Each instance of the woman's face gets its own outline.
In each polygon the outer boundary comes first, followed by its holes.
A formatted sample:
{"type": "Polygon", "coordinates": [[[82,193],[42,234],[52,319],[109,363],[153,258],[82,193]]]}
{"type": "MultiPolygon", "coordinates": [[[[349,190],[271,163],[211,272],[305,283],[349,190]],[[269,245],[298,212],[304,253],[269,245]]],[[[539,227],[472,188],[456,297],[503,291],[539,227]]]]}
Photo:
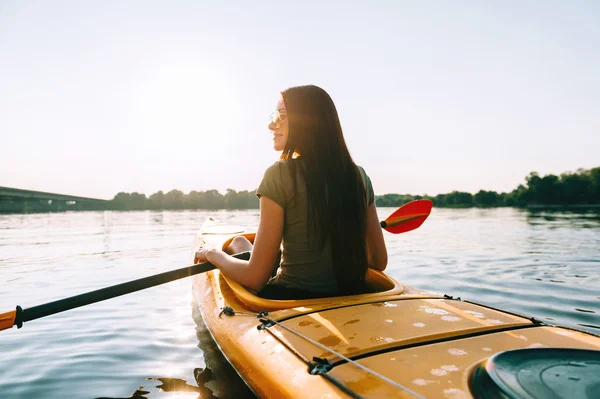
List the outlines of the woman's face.
{"type": "Polygon", "coordinates": [[[289,127],[288,120],[286,112],[285,105],[281,96],[276,105],[276,109],[271,116],[269,123],[268,128],[273,134],[274,148],[277,151],[283,151],[287,142],[288,137],[289,127]]]}

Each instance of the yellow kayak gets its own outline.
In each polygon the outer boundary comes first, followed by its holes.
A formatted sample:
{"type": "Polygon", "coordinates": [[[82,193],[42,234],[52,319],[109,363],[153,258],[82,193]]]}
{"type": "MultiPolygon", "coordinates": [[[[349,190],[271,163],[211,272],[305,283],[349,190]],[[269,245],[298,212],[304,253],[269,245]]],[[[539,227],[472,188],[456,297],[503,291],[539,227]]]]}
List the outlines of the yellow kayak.
{"type": "MultiPolygon", "coordinates": [[[[400,283],[381,272],[369,269],[367,278],[370,292],[362,295],[304,300],[267,300],[256,296],[218,271],[192,276],[194,295],[206,325],[225,356],[252,391],[261,398],[541,398],[600,398],[600,338],[590,333],[545,324],[536,320],[457,298],[430,294],[400,283]]],[[[227,247],[233,233],[242,234],[243,229],[208,221],[196,239],[227,247]]],[[[255,234],[245,233],[246,237],[252,241],[255,234]]]]}

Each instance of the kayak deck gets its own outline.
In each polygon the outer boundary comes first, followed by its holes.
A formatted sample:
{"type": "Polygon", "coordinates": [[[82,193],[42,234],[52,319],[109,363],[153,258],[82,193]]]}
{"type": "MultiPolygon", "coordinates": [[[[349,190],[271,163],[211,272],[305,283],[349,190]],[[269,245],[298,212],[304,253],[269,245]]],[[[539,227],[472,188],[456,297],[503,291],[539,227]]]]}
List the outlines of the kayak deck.
{"type": "Polygon", "coordinates": [[[373,292],[354,296],[294,301],[278,301],[259,298],[216,270],[192,277],[194,295],[207,326],[225,356],[252,390],[260,397],[332,397],[473,398],[470,388],[474,371],[492,355],[511,349],[555,347],[600,350],[600,339],[594,335],[559,327],[546,326],[534,320],[481,305],[448,297],[429,294],[399,283],[382,273],[370,270],[367,280],[373,292]],[[227,306],[233,312],[222,313],[227,306]]]}

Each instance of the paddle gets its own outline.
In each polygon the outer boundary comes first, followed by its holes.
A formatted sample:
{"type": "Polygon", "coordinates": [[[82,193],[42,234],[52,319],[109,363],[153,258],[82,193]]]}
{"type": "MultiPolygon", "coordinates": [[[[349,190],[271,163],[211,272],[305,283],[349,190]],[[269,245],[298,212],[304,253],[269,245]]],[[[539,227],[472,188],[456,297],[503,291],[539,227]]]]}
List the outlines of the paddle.
{"type": "MultiPolygon", "coordinates": [[[[19,305],[14,311],[0,314],[0,331],[6,329],[10,328],[15,324],[19,329],[24,322],[30,321],[57,313],[116,297],[176,280],[212,270],[216,268],[210,261],[197,264],[158,274],[78,295],[44,304],[26,309],[22,309],[19,305]]],[[[244,252],[233,256],[239,259],[249,260],[250,256],[250,252],[244,252]]]]}
{"type": "Polygon", "coordinates": [[[407,232],[416,229],[426,220],[430,213],[433,205],[432,200],[414,200],[402,206],[385,220],[380,223],[382,228],[391,233],[396,234],[407,232]]]}
{"type": "MultiPolygon", "coordinates": [[[[209,262],[201,263],[127,282],[89,292],[25,309],[18,306],[12,311],[0,314],[0,331],[16,326],[21,329],[23,323],[54,314],[138,291],[179,279],[206,272],[217,268],[209,262]]],[[[433,205],[430,200],[416,200],[404,205],[397,210],[381,224],[382,228],[394,234],[406,232],[418,228],[428,216],[433,205]]],[[[247,260],[251,257],[249,251],[235,255],[234,257],[247,260]]]]}

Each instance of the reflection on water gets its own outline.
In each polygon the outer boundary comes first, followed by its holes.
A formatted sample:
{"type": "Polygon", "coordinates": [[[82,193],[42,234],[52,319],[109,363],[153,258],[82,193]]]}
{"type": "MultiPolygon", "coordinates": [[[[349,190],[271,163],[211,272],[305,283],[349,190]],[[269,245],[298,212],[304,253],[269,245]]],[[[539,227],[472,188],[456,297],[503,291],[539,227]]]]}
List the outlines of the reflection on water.
{"type": "MultiPolygon", "coordinates": [[[[244,398],[253,396],[221,353],[201,321],[192,298],[191,282],[185,279],[99,303],[26,323],[23,328],[0,332],[0,397],[15,398],[217,398],[244,398]]],[[[406,234],[385,234],[390,259],[387,273],[405,283],[429,291],[472,300],[549,322],[600,333],[600,212],[502,209],[434,209],[427,222],[417,230],[406,234]]],[[[73,212],[57,214],[0,215],[0,313],[13,309],[17,305],[27,308],[54,300],[189,265],[192,238],[207,216],[214,216],[229,223],[254,228],[259,214],[253,211],[179,212],[73,212]]],[[[379,209],[381,220],[385,219],[394,209],[379,209]]]]}
{"type": "Polygon", "coordinates": [[[150,393],[151,392],[147,391],[141,389],[137,389],[132,395],[125,397],[116,398],[114,397],[100,397],[95,399],[120,399],[139,398],[143,398],[147,399],[147,396],[144,396],[150,393]]]}
{"type": "Polygon", "coordinates": [[[218,398],[255,398],[255,396],[239,376],[235,370],[225,358],[215,342],[201,317],[197,304],[194,303],[194,308],[193,316],[196,323],[196,333],[198,338],[199,346],[203,352],[206,364],[205,369],[195,369],[195,377],[199,386],[203,386],[218,398]]]}
{"type": "Polygon", "coordinates": [[[192,317],[196,324],[196,336],[198,340],[198,347],[202,350],[206,366],[202,368],[195,368],[193,372],[195,385],[190,385],[185,379],[165,377],[149,377],[145,380],[159,382],[154,388],[140,387],[128,397],[111,397],[103,396],[95,399],[119,399],[140,398],[151,399],[156,390],[164,392],[187,392],[198,393],[192,397],[199,399],[225,399],[229,398],[250,399],[255,399],[256,397],[239,376],[224,356],[213,339],[202,318],[196,303],[192,301],[192,317]]]}
{"type": "MultiPolygon", "coordinates": [[[[189,385],[186,380],[175,378],[146,378],[150,381],[159,381],[159,384],[155,388],[163,392],[194,392],[198,394],[197,399],[214,399],[228,397],[237,397],[235,396],[215,396],[213,391],[205,385],[215,379],[212,373],[211,369],[195,369],[193,373],[197,376],[196,383],[198,385],[189,385]]],[[[140,387],[132,395],[125,397],[99,397],[95,399],[119,399],[142,398],[147,399],[151,398],[151,392],[140,387]]]]}
{"type": "Polygon", "coordinates": [[[532,225],[542,225],[551,228],[561,227],[576,228],[598,228],[600,221],[600,211],[597,207],[596,209],[582,210],[527,210],[527,221],[532,225]]]}

